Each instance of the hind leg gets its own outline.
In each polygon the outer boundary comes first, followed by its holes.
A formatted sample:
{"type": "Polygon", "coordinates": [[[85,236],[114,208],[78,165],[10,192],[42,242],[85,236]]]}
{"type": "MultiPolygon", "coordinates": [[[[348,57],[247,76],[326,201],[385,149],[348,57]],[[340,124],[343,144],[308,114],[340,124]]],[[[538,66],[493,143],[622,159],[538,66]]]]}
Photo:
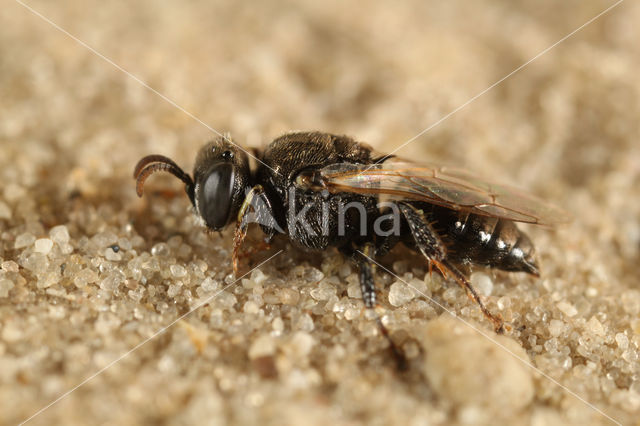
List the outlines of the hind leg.
{"type": "Polygon", "coordinates": [[[456,281],[466,292],[469,298],[473,300],[480,308],[483,314],[492,322],[497,333],[503,333],[503,322],[501,318],[493,314],[485,307],[474,288],[462,272],[453,264],[448,260],[446,246],[431,225],[426,219],[423,212],[408,203],[399,203],[398,205],[410,228],[416,246],[429,262],[436,266],[442,273],[446,277],[449,272],[456,281]]]}

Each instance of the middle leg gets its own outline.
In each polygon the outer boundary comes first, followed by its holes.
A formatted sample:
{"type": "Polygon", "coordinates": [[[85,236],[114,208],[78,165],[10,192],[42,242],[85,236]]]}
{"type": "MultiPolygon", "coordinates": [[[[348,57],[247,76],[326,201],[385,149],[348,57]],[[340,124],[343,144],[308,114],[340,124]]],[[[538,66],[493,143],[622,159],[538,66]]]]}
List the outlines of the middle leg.
{"type": "Polygon", "coordinates": [[[389,343],[391,351],[397,364],[398,370],[403,371],[407,369],[407,361],[403,353],[392,340],[388,330],[384,325],[380,317],[376,311],[376,291],[374,278],[375,272],[375,264],[372,259],[375,259],[376,251],[375,246],[371,243],[366,243],[352,252],[345,254],[350,254],[358,266],[360,287],[365,308],[371,311],[375,316],[376,323],[377,323],[382,335],[386,338],[389,343]]]}

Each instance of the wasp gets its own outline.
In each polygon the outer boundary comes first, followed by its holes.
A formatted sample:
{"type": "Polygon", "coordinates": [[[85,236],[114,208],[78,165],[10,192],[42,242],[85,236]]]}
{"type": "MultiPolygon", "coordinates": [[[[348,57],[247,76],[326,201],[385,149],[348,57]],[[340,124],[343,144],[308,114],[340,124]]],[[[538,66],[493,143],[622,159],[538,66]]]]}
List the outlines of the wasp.
{"type": "MultiPolygon", "coordinates": [[[[321,132],[296,132],[277,137],[262,151],[255,150],[257,164],[251,167],[248,154],[228,137],[221,137],[204,145],[197,155],[192,177],[169,158],[159,155],[146,156],[139,161],[134,171],[137,195],[142,196],[144,183],[151,174],[158,171],[169,172],[185,183],[185,189],[197,216],[208,230],[219,231],[235,223],[233,259],[234,270],[237,274],[239,251],[250,223],[259,223],[267,242],[277,235],[284,235],[297,247],[316,251],[335,247],[357,264],[364,306],[372,310],[376,305],[376,290],[374,280],[375,259],[384,255],[400,243],[424,256],[426,262],[457,282],[493,324],[497,332],[503,332],[503,319],[487,309],[462,269],[466,263],[539,276],[539,268],[531,239],[516,226],[517,222],[546,225],[565,222],[568,216],[560,209],[511,187],[483,180],[463,170],[418,163],[376,153],[370,146],[348,137],[321,132]]],[[[378,319],[384,335],[388,334],[378,319]]]]}

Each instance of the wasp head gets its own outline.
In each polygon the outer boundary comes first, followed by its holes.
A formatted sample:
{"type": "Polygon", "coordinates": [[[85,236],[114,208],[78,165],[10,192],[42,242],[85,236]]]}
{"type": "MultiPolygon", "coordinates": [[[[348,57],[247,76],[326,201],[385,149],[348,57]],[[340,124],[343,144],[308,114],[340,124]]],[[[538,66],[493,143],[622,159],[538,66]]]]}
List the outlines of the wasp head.
{"type": "Polygon", "coordinates": [[[138,196],[142,196],[144,183],[149,175],[157,171],[163,171],[171,173],[185,183],[185,190],[198,215],[209,229],[217,231],[222,229],[232,222],[237,215],[243,202],[245,192],[250,182],[250,171],[247,154],[227,138],[221,137],[204,145],[197,155],[193,173],[193,179],[178,166],[174,161],[167,157],[159,155],[146,156],[139,161],[134,171],[134,177],[137,181],[136,189],[138,196]]]}

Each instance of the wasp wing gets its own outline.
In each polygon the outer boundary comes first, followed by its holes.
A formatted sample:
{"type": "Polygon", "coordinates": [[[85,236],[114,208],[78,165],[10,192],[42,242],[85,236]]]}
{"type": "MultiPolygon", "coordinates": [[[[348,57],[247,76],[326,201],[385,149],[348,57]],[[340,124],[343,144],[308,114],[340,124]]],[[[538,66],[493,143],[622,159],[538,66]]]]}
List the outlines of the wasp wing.
{"type": "Polygon", "coordinates": [[[412,200],[423,201],[455,210],[519,222],[543,225],[552,225],[569,221],[568,213],[538,198],[510,186],[489,182],[462,170],[434,165],[423,165],[401,160],[391,160],[378,164],[362,164],[340,163],[330,165],[320,169],[320,178],[324,186],[331,192],[352,192],[366,194],[383,194],[394,200],[412,200]]]}

